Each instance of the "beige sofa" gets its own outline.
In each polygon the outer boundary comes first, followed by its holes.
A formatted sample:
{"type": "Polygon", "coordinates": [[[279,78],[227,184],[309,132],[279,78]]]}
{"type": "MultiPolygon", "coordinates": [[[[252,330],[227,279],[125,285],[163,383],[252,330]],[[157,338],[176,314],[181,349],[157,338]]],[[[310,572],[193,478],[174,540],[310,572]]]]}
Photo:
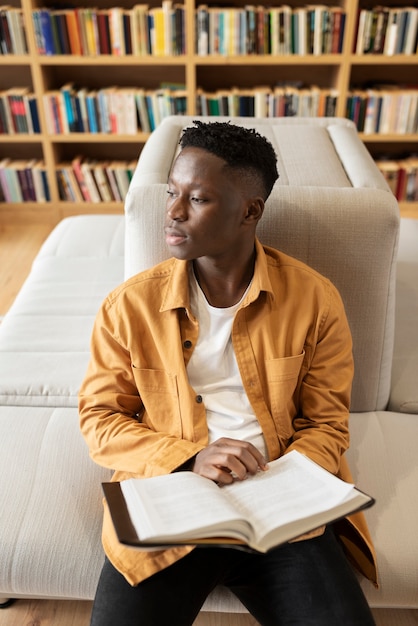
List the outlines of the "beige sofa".
{"type": "MultiPolygon", "coordinates": [[[[177,150],[180,131],[193,118],[167,118],[146,142],[126,201],[125,216],[85,216],[68,218],[59,224],[43,246],[18,297],[0,327],[0,596],[92,599],[103,558],[100,542],[101,512],[101,481],[109,479],[109,472],[93,464],[78,430],[77,392],[88,361],[91,326],[101,300],[111,288],[129,276],[167,256],[161,234],[168,172],[177,150]]],[[[353,335],[356,370],[352,400],[350,463],[358,486],[376,497],[376,505],[366,513],[378,553],[380,588],[362,580],[367,598],[385,624],[413,624],[418,615],[418,506],[417,502],[418,462],[415,450],[418,433],[418,221],[401,220],[398,254],[399,219],[397,204],[350,122],[336,119],[293,119],[255,120],[244,118],[235,121],[254,127],[266,134],[276,147],[280,177],[269,200],[258,232],[261,240],[303,260],[331,278],[342,292],[353,335]]],[[[254,624],[242,605],[227,590],[219,588],[207,599],[197,623],[216,624],[254,624]]]]}

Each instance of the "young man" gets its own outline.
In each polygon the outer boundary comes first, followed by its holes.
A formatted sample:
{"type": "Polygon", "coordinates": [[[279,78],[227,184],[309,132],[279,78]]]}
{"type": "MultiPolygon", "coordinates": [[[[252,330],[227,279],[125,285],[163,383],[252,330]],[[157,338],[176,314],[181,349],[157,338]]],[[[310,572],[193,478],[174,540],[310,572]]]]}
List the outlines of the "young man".
{"type": "MultiPolygon", "coordinates": [[[[267,469],[268,461],[295,449],[347,481],[351,478],[343,455],[348,446],[348,414],[353,369],[351,338],[340,295],[329,281],[305,265],[276,250],[262,246],[255,235],[266,201],[278,176],[273,146],[257,132],[230,124],[196,122],[181,135],[181,151],[170,172],[165,225],[165,239],[173,258],[132,278],[111,293],[98,314],[93,333],[91,362],[80,393],[81,428],[95,462],[115,470],[114,480],[164,474],[176,471],[192,471],[224,485],[267,469]]],[[[228,586],[262,625],[366,626],[375,623],[347,557],[369,578],[376,580],[373,548],[361,513],[261,555],[230,549],[181,547],[153,552],[141,552],[118,544],[106,506],[103,539],[107,557],[97,590],[91,626],[184,626],[192,624],[209,592],[219,583],[228,586]]]]}

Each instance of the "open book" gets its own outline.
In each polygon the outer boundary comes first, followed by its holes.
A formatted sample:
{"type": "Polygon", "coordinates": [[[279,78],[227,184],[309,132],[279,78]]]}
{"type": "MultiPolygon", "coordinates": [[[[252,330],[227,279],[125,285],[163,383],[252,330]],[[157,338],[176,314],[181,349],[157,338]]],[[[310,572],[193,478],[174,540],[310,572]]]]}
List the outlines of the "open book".
{"type": "Polygon", "coordinates": [[[293,451],[270,463],[268,471],[261,471],[245,480],[221,487],[212,481],[189,471],[142,479],[130,479],[117,483],[104,483],[103,487],[117,535],[121,543],[145,549],[185,544],[194,545],[203,544],[241,546],[260,552],[266,552],[270,549],[330,522],[372,505],[374,499],[331,474],[297,451],[293,451]]]}

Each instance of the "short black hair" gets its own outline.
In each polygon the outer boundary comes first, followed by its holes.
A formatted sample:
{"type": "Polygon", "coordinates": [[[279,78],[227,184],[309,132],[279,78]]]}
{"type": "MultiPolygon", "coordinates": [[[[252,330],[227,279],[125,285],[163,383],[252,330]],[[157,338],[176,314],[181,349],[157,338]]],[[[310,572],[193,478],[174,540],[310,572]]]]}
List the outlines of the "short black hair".
{"type": "Polygon", "coordinates": [[[193,120],[195,126],[185,127],[179,142],[182,149],[188,147],[201,148],[221,158],[233,169],[252,170],[262,183],[264,192],[264,201],[269,196],[274,185],[279,176],[277,168],[277,156],[271,143],[263,136],[254,129],[233,124],[229,122],[203,122],[199,120],[193,120]]]}

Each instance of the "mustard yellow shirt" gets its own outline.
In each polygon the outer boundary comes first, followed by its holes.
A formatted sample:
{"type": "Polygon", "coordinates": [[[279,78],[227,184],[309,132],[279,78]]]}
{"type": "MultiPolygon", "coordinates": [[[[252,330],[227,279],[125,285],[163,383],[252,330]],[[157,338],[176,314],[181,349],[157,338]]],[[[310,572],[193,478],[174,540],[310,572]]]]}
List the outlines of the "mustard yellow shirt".
{"type": "MultiPolygon", "coordinates": [[[[171,259],[133,277],[114,290],[105,300],[97,316],[92,336],[90,364],[79,395],[80,424],[92,458],[99,464],[114,470],[113,480],[118,481],[132,477],[148,477],[173,472],[207,445],[208,435],[204,403],[189,384],[186,367],[198,338],[199,326],[190,309],[187,261],[171,259]]],[[[348,418],[353,369],[351,336],[340,294],[330,281],[299,261],[256,241],[256,261],[253,282],[234,319],[232,341],[244,388],[263,431],[270,459],[274,459],[295,448],[331,472],[351,482],[344,453],[349,444],[348,418]]],[[[154,552],[141,552],[118,543],[106,505],[102,543],[109,559],[131,584],[135,584],[179,559],[193,548],[184,547],[154,552]]],[[[350,558],[365,575],[376,582],[375,558],[372,543],[362,514],[355,514],[337,526],[350,558]]]]}

